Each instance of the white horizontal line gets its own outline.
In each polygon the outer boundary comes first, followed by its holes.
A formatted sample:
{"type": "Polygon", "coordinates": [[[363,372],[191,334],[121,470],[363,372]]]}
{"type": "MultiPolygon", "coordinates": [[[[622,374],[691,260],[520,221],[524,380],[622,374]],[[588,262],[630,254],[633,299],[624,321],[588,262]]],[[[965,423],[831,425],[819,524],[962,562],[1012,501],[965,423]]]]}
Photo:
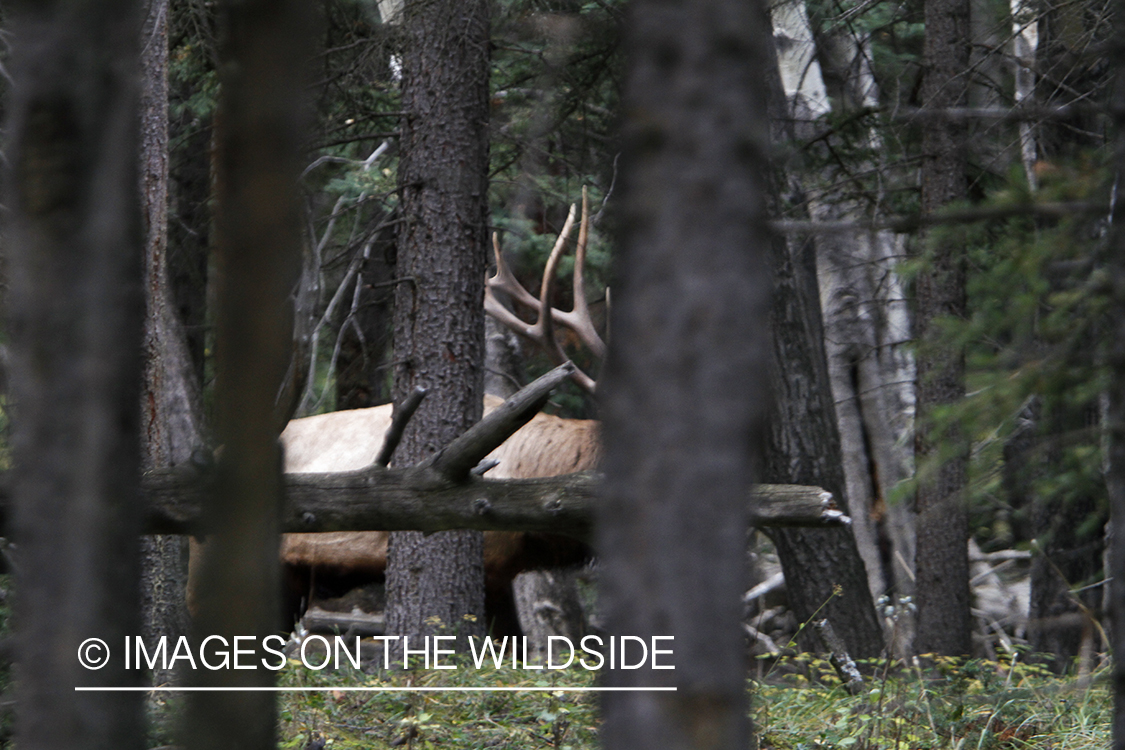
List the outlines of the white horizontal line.
{"type": "Polygon", "coordinates": [[[113,687],[75,687],[75,692],[630,692],[677,691],[677,687],[165,687],[138,687],[117,686],[113,687]]]}

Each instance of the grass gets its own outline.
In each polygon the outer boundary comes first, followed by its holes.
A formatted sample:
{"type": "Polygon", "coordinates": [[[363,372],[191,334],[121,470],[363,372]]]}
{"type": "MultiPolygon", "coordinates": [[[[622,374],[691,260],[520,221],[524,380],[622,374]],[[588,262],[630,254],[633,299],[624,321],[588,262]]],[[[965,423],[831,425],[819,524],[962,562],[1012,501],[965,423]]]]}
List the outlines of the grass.
{"type": "MultiPolygon", "coordinates": [[[[397,692],[371,693],[333,691],[327,692],[282,694],[279,709],[279,746],[298,750],[324,742],[326,748],[527,748],[597,748],[598,707],[596,694],[569,692],[441,692],[415,693],[397,692]]],[[[532,687],[593,686],[593,673],[578,669],[556,672],[531,672],[509,669],[388,672],[381,676],[368,676],[351,670],[328,673],[313,672],[291,662],[279,684],[287,686],[450,687],[511,686],[532,687]]]]}
{"type": "Polygon", "coordinates": [[[1108,668],[1103,670],[1085,688],[1074,680],[1055,677],[1041,667],[1019,663],[938,658],[927,668],[887,670],[885,665],[872,665],[879,677],[869,680],[867,691],[852,697],[845,692],[827,663],[804,655],[791,660],[789,675],[756,686],[753,713],[762,748],[794,749],[826,747],[862,750],[949,748],[956,750],[1000,750],[1024,748],[1080,749],[1109,747],[1112,705],[1108,668]]]}
{"type": "MultiPolygon", "coordinates": [[[[769,677],[751,685],[754,724],[761,748],[772,750],[813,750],[817,748],[847,748],[851,750],[915,750],[934,747],[955,750],[1085,749],[1109,746],[1112,702],[1107,670],[1097,673],[1088,687],[1051,675],[1039,667],[1019,663],[938,659],[924,671],[917,667],[886,669],[886,665],[868,664],[865,671],[877,673],[861,695],[848,696],[825,661],[803,655],[772,664],[769,677]]],[[[279,709],[279,744],[284,748],[323,747],[327,750],[349,748],[597,748],[599,719],[598,694],[553,692],[525,693],[363,693],[340,691],[281,694],[279,709]]],[[[355,671],[315,672],[293,664],[283,672],[280,684],[290,686],[592,686],[595,675],[581,669],[542,674],[510,669],[394,672],[372,677],[355,671]]]]}

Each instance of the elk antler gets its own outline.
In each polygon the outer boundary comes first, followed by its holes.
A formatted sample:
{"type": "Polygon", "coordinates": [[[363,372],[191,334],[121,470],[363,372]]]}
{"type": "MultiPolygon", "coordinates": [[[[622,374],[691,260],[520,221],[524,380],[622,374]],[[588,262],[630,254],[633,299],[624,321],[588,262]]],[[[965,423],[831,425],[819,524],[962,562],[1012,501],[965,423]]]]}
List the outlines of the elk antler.
{"type": "MultiPolygon", "coordinates": [[[[583,188],[582,214],[577,242],[573,282],[574,307],[570,312],[564,312],[550,306],[555,273],[574,223],[576,207],[572,205],[565,223],[546,264],[541,285],[540,296],[538,300],[520,284],[503,260],[497,234],[492,235],[497,268],[496,275],[486,281],[485,311],[499,322],[540,346],[556,365],[569,360],[555,338],[553,325],[558,324],[569,328],[599,358],[604,358],[606,346],[593,325],[585,295],[584,273],[589,221],[587,191],[583,188]],[[528,325],[501,303],[493,294],[494,289],[507,293],[513,301],[539,311],[535,324],[528,325]]],[[[594,393],[596,382],[576,367],[572,379],[588,392],[594,393]]]]}

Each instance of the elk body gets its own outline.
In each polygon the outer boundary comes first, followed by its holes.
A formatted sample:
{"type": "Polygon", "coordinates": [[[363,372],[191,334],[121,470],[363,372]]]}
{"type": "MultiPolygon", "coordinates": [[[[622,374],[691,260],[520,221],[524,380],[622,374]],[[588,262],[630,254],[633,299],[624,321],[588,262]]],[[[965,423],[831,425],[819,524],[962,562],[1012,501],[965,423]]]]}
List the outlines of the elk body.
{"type": "MultiPolygon", "coordinates": [[[[290,421],[282,435],[286,473],[339,472],[369,467],[382,448],[383,436],[391,422],[391,404],[382,406],[332,413],[290,421]]],[[[595,469],[601,456],[597,421],[568,419],[540,413],[488,456],[500,462],[487,476],[495,479],[544,477],[595,469]]],[[[281,557],[289,579],[307,587],[312,576],[322,582],[381,576],[386,566],[388,531],[287,534],[282,539],[281,557]]],[[[487,610],[496,621],[496,630],[514,631],[515,614],[511,600],[511,581],[523,570],[578,564],[588,558],[589,550],[582,544],[566,538],[540,534],[508,532],[484,532],[487,610]]],[[[503,399],[486,395],[484,409],[487,414],[500,405],[503,399]]]]}
{"type": "MultiPolygon", "coordinates": [[[[489,280],[485,306],[491,316],[541,347],[556,364],[567,359],[554,337],[554,325],[568,326],[597,356],[604,356],[605,346],[593,326],[586,303],[582,270],[588,234],[588,206],[584,192],[574,274],[574,311],[562,312],[549,306],[553,276],[576,216],[573,206],[545,269],[539,300],[524,289],[504,264],[494,235],[498,274],[489,280]],[[496,299],[494,290],[504,292],[515,302],[538,310],[537,323],[527,324],[496,299]]],[[[363,469],[376,462],[392,419],[392,404],[339,412],[292,420],[282,434],[286,473],[327,473],[363,469]]],[[[486,476],[493,479],[546,477],[596,469],[601,453],[596,420],[565,419],[540,413],[488,456],[500,462],[486,476]]],[[[524,570],[575,564],[589,557],[585,546],[566,538],[541,534],[486,531],[484,542],[486,581],[486,607],[496,632],[518,632],[510,586],[515,576],[524,570]]],[[[284,535],[281,556],[289,578],[307,588],[332,576],[354,581],[356,576],[380,576],[385,570],[389,532],[373,531],[284,535]]],[[[595,382],[579,370],[573,379],[591,393],[595,382]]],[[[489,395],[483,400],[486,415],[500,405],[503,400],[489,395]]]]}

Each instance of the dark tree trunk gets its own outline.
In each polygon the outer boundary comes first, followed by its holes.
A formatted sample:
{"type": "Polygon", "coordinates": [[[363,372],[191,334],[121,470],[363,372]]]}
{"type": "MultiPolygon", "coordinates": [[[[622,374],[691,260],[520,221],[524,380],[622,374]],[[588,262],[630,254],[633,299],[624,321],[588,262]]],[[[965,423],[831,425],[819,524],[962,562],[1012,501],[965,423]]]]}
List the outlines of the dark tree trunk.
{"type": "Polygon", "coordinates": [[[1032,526],[1025,538],[1034,538],[1036,543],[1030,569],[1031,579],[1028,620],[1028,639],[1032,653],[1045,654],[1044,661],[1056,672],[1064,672],[1079,653],[1083,638],[1090,635],[1092,623],[1082,613],[1096,610],[1102,593],[1098,586],[1076,593],[1071,592],[1096,582],[1103,572],[1104,520],[1096,495],[1073,496],[1063,491],[1045,495],[1041,490],[1043,478],[1066,470],[1061,461],[1064,441],[1069,430],[1083,429],[1084,425],[1067,419],[1066,407],[1057,402],[1043,409],[1036,398],[1019,415],[1020,425],[1005,445],[1005,485],[1011,504],[1030,510],[1032,526]]]}
{"type": "MultiPolygon", "coordinates": [[[[290,358],[293,314],[287,300],[299,272],[301,212],[296,190],[302,144],[302,69],[309,47],[310,6],[302,0],[245,0],[222,5],[220,122],[216,148],[216,259],[217,275],[215,424],[218,440],[223,445],[214,494],[204,516],[213,533],[203,565],[196,623],[198,635],[253,636],[256,644],[275,632],[279,615],[278,534],[281,488],[281,462],[275,401],[290,358]]],[[[275,743],[276,719],[273,694],[260,692],[216,693],[194,693],[189,715],[188,746],[198,748],[271,748],[275,743]]],[[[259,669],[196,673],[196,678],[218,686],[262,687],[272,684],[273,672],[259,669]]]]}
{"type": "MultiPolygon", "coordinates": [[[[1110,551],[1107,575],[1110,580],[1110,609],[1114,691],[1113,750],[1125,750],[1125,657],[1125,577],[1125,446],[1125,196],[1119,189],[1115,194],[1113,232],[1107,262],[1111,285],[1111,298],[1109,311],[1108,362],[1110,369],[1105,429],[1109,434],[1106,479],[1111,518],[1110,551]]],[[[1109,105],[1117,135],[1116,149],[1114,157],[1114,173],[1119,181],[1125,173],[1125,43],[1125,0],[1119,0],[1114,3],[1116,42],[1111,48],[1116,76],[1109,105]]]]}
{"type": "MultiPolygon", "coordinates": [[[[770,383],[774,395],[769,412],[769,431],[763,481],[817,485],[833,493],[841,507],[847,510],[846,488],[839,432],[827,366],[816,273],[815,247],[808,240],[789,243],[785,237],[774,237],[769,254],[774,293],[769,322],[771,334],[770,383]]],[[[883,637],[869,588],[867,573],[850,527],[830,529],[770,529],[784,572],[790,605],[800,623],[826,616],[855,657],[877,657],[883,649],[883,637]]],[[[794,137],[775,54],[770,61],[770,116],[774,140],[794,141],[794,137]]],[[[801,195],[799,185],[792,185],[783,165],[774,165],[770,187],[774,204],[780,204],[784,196],[801,195]]],[[[813,628],[803,630],[804,647],[824,651],[813,628]]]]}
{"type": "MultiPolygon", "coordinates": [[[[141,45],[141,192],[146,233],[144,260],[146,311],[144,346],[145,376],[142,397],[142,469],[147,470],[174,466],[190,460],[193,449],[202,444],[202,409],[197,381],[178,318],[171,306],[167,269],[168,105],[167,68],[167,0],[149,0],[141,45]]],[[[141,560],[142,634],[150,643],[164,634],[173,641],[188,631],[189,619],[186,607],[187,537],[155,535],[141,537],[141,560]]],[[[158,667],[153,676],[155,685],[172,681],[172,672],[158,667]]]]}
{"type": "MultiPolygon", "coordinates": [[[[774,239],[771,256],[775,295],[770,318],[772,339],[771,382],[774,393],[770,415],[770,431],[763,481],[818,485],[833,493],[843,508],[847,510],[840,441],[823,352],[818,297],[799,281],[802,274],[807,279],[813,273],[792,256],[784,239],[774,239]]],[[[883,638],[868,586],[866,572],[850,527],[833,529],[771,529],[769,535],[774,542],[785,574],[790,606],[801,623],[816,617],[827,617],[854,657],[877,657],[883,649],[883,638]]],[[[822,650],[820,644],[807,644],[822,650]]]]}
{"type": "Polygon", "coordinates": [[[141,21],[135,2],[36,2],[9,3],[5,20],[13,42],[5,149],[10,167],[7,177],[5,249],[9,265],[16,509],[13,535],[19,547],[16,612],[18,645],[17,741],[21,748],[142,748],[140,694],[76,693],[75,686],[120,686],[137,682],[137,672],[126,672],[120,649],[125,637],[138,631],[137,537],[140,519],[137,501],[140,353],[143,310],[140,261],[142,252],[137,170],[137,46],[141,21]],[[79,666],[79,645],[90,638],[103,638],[110,651],[83,650],[88,657],[108,656],[108,665],[96,672],[79,666]]]}
{"type": "Polygon", "coordinates": [[[1096,612],[1101,593],[1098,587],[1088,588],[1080,593],[1071,592],[1097,582],[1103,571],[1104,533],[1104,515],[1096,523],[1091,520],[1101,514],[1095,497],[1061,499],[1045,498],[1036,504],[1034,521],[1038,548],[1032,560],[1028,639],[1032,652],[1051,655],[1046,660],[1053,671],[1061,674],[1071,667],[1085,637],[1094,637],[1090,630],[1093,624],[1083,612],[1096,612]]]}
{"type": "MultiPolygon", "coordinates": [[[[393,459],[397,466],[411,465],[429,457],[481,418],[484,356],[483,288],[486,254],[488,153],[489,12],[486,0],[408,0],[404,9],[403,112],[399,176],[403,224],[399,228],[394,328],[396,404],[418,386],[429,388],[429,395],[413,418],[393,459]]],[[[441,631],[480,635],[485,632],[482,539],[480,532],[459,531],[430,535],[407,531],[391,535],[388,557],[388,634],[417,636],[441,631]]]]}
{"type": "Polygon", "coordinates": [[[749,744],[740,596],[744,590],[747,518],[739,497],[751,481],[768,402],[768,234],[765,223],[767,125],[765,115],[768,24],[762,6],[733,0],[703,0],[691,3],[636,2],[632,5],[626,41],[630,64],[626,82],[626,179],[620,283],[615,288],[613,340],[604,378],[605,499],[598,528],[602,594],[611,635],[674,636],[674,671],[610,671],[605,678],[610,685],[675,685],[679,692],[610,693],[605,700],[603,736],[606,748],[744,748],[749,744]]]}
{"type": "MultiPolygon", "coordinates": [[[[965,263],[962,246],[953,230],[932,230],[918,239],[928,262],[914,282],[916,339],[919,343],[917,362],[917,415],[915,447],[918,478],[916,576],[917,606],[916,653],[969,654],[972,648],[967,544],[968,520],[964,494],[968,461],[967,445],[959,430],[952,427],[939,434],[933,423],[935,411],[964,397],[964,353],[941,340],[938,320],[965,315],[965,263]]],[[[925,0],[923,104],[928,108],[960,107],[966,104],[970,38],[968,26],[970,9],[968,0],[925,0]]],[[[922,213],[935,213],[967,197],[964,125],[935,117],[923,124],[922,213]]]]}

